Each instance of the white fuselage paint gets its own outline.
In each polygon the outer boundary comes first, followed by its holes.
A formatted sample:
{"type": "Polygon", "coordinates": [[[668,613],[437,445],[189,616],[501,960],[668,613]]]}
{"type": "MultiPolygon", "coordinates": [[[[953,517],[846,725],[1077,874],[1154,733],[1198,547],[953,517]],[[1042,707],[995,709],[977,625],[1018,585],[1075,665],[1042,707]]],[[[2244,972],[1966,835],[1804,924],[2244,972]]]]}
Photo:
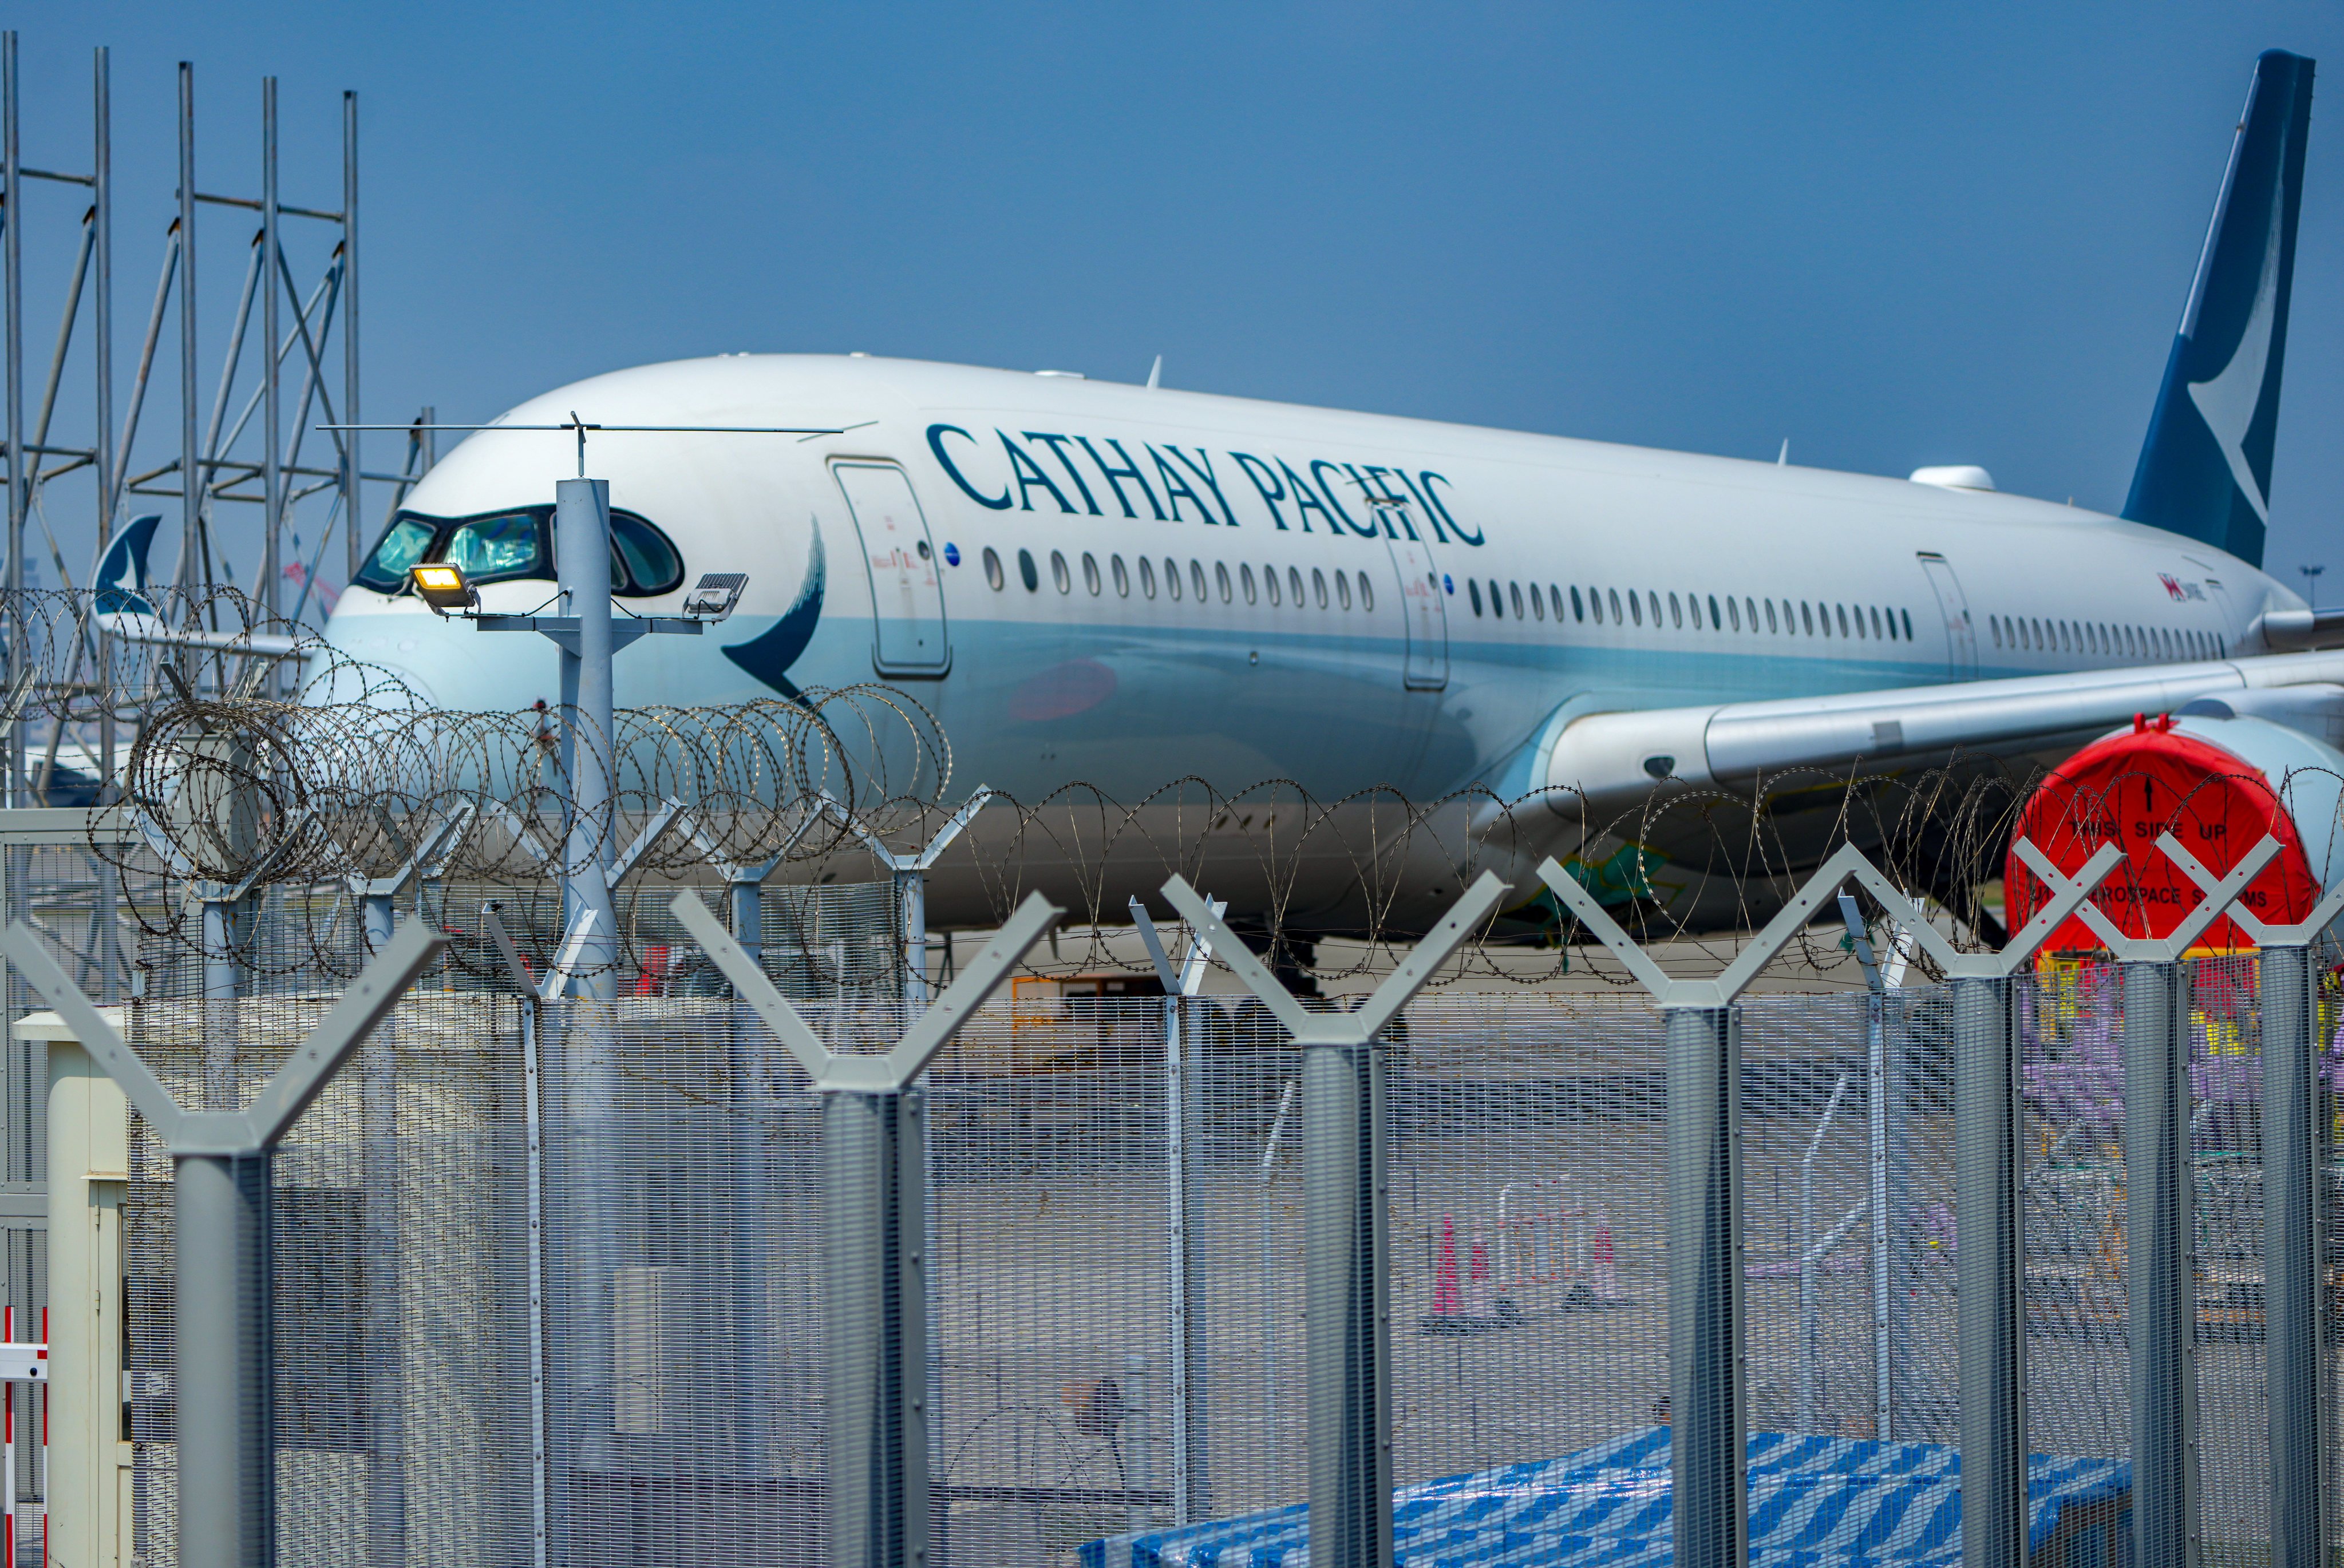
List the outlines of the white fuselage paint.
{"type": "MultiPolygon", "coordinates": [[[[825,562],[819,621],[785,675],[796,689],[886,680],[917,695],[951,736],[956,779],[1035,799],[1076,779],[1129,801],[1190,775],[1228,790],[1282,778],[1325,799],[1385,785],[1420,800],[1480,785],[1507,796],[1529,788],[1539,739],[1584,714],[2167,662],[2238,650],[2258,615],[2302,602],[2263,572],[2205,545],[2070,506],[1895,479],[1017,372],[856,357],[741,356],[646,367],[592,378],[522,405],[507,420],[847,427],[837,437],[615,433],[589,437],[586,472],[610,481],[611,504],[654,520],[682,551],[688,585],[705,570],[750,574],[738,613],[707,637],[644,638],[619,658],[620,705],[728,703],[776,693],[722,653],[770,629],[825,562]],[[870,468],[894,465],[905,476],[935,558],[898,569],[905,518],[859,529],[842,483],[873,494],[870,468]],[[1942,589],[1966,600],[1975,663],[1940,608],[1942,589]],[[880,614],[935,618],[925,642],[881,625],[880,614]],[[1428,567],[1441,592],[1403,597],[1428,567]],[[985,551],[1002,563],[1002,588],[988,585],[985,551]],[[1895,617],[1896,636],[1874,635],[1874,615],[1895,617]]],[[[511,710],[557,695],[551,647],[432,618],[417,601],[352,588],[328,628],[338,647],[401,672],[442,707],[511,710]]],[[[407,509],[444,518],[547,502],[578,460],[569,434],[489,431],[470,437],[419,482],[407,509]]],[[[487,584],[484,608],[522,611],[547,598],[550,581],[487,584]]],[[[681,593],[628,607],[672,613],[681,593]]]]}

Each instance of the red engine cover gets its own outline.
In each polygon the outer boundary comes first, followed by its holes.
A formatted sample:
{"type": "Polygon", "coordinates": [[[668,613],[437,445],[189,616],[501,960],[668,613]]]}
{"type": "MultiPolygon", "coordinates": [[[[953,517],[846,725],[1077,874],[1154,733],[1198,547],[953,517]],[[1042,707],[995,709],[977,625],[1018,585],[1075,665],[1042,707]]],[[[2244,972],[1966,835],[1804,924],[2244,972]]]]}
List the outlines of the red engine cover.
{"type": "MultiPolygon", "coordinates": [[[[2127,861],[2103,883],[2094,900],[2121,930],[2133,938],[2167,936],[2203,899],[2195,884],[2156,847],[2159,835],[2168,831],[2212,872],[2222,875],[2268,834],[2280,839],[2282,852],[2251,884],[2239,901],[2262,921],[2287,923],[2309,918],[2319,893],[2294,823],[2261,771],[2228,751],[2171,728],[2170,719],[2136,719],[2133,732],[2104,738],[2074,755],[2038,787],[2021,810],[2016,836],[2030,839],[2064,872],[2072,876],[2107,842],[2119,844],[2127,861]]],[[[2047,890],[2012,852],[2006,863],[2006,925],[2015,931],[2047,901],[2047,890]]],[[[2069,918],[2042,951],[2090,951],[2104,945],[2079,918],[2069,918]]],[[[2215,921],[2198,945],[2227,951],[2253,945],[2227,916],[2215,921]]]]}

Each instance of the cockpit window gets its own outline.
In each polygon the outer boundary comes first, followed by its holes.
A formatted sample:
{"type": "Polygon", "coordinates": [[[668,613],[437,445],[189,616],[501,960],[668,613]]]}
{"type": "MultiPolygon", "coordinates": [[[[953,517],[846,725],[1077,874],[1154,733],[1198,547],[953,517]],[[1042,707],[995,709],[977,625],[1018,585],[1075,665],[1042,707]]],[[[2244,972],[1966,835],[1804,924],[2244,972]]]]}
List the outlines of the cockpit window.
{"type": "Polygon", "coordinates": [[[612,511],[611,519],[612,547],[626,577],[623,583],[614,575],[613,591],[646,596],[672,591],[682,582],[682,564],[674,548],[659,530],[644,519],[625,512],[612,511]]]}
{"type": "MultiPolygon", "coordinates": [[[[474,582],[556,578],[553,508],[541,507],[455,518],[437,518],[412,513],[399,513],[356,578],[358,584],[389,595],[407,591],[408,569],[421,560],[442,561],[457,566],[474,582]]],[[[637,514],[615,509],[611,512],[611,587],[620,597],[652,597],[675,590],[683,580],[684,569],[679,552],[661,529],[637,514]]]]}
{"type": "Polygon", "coordinates": [[[474,582],[538,576],[542,554],[538,518],[527,512],[470,519],[452,528],[440,558],[460,568],[474,582]]]}
{"type": "Polygon", "coordinates": [[[405,584],[408,568],[424,558],[436,538],[439,528],[434,522],[409,515],[402,515],[394,521],[357,576],[359,584],[383,593],[398,592],[405,584]]]}

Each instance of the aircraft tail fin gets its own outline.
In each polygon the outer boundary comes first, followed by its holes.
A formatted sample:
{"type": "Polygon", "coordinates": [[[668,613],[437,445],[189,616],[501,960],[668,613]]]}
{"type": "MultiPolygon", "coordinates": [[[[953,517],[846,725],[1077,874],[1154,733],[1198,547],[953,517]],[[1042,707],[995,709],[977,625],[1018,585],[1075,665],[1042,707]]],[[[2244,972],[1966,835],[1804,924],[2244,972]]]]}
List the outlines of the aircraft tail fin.
{"type": "Polygon", "coordinates": [[[146,597],[149,581],[148,554],[162,518],[155,514],[136,518],[113,538],[99,563],[93,579],[96,612],[104,615],[128,613],[151,616],[157,613],[146,597]]]}
{"type": "Polygon", "coordinates": [[[2312,91],[2314,61],[2277,49],[2259,56],[2182,322],[2174,342],[2123,517],[2220,548],[2258,567],[2263,557],[2276,428],[2312,91]]]}

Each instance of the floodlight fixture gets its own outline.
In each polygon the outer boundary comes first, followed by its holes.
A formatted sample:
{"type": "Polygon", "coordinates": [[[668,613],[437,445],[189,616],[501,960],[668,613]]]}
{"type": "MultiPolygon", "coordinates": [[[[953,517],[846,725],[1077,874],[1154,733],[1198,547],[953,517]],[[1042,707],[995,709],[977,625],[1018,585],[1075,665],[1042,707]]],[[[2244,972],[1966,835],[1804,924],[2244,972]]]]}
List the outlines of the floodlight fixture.
{"type": "Polygon", "coordinates": [[[452,611],[464,611],[475,608],[479,602],[477,591],[460,568],[452,564],[441,562],[415,565],[409,571],[409,581],[416,594],[434,613],[444,617],[452,611]]]}
{"type": "Polygon", "coordinates": [[[749,578],[745,573],[705,573],[683,600],[682,613],[685,618],[712,624],[726,620],[735,608],[749,578]]]}

